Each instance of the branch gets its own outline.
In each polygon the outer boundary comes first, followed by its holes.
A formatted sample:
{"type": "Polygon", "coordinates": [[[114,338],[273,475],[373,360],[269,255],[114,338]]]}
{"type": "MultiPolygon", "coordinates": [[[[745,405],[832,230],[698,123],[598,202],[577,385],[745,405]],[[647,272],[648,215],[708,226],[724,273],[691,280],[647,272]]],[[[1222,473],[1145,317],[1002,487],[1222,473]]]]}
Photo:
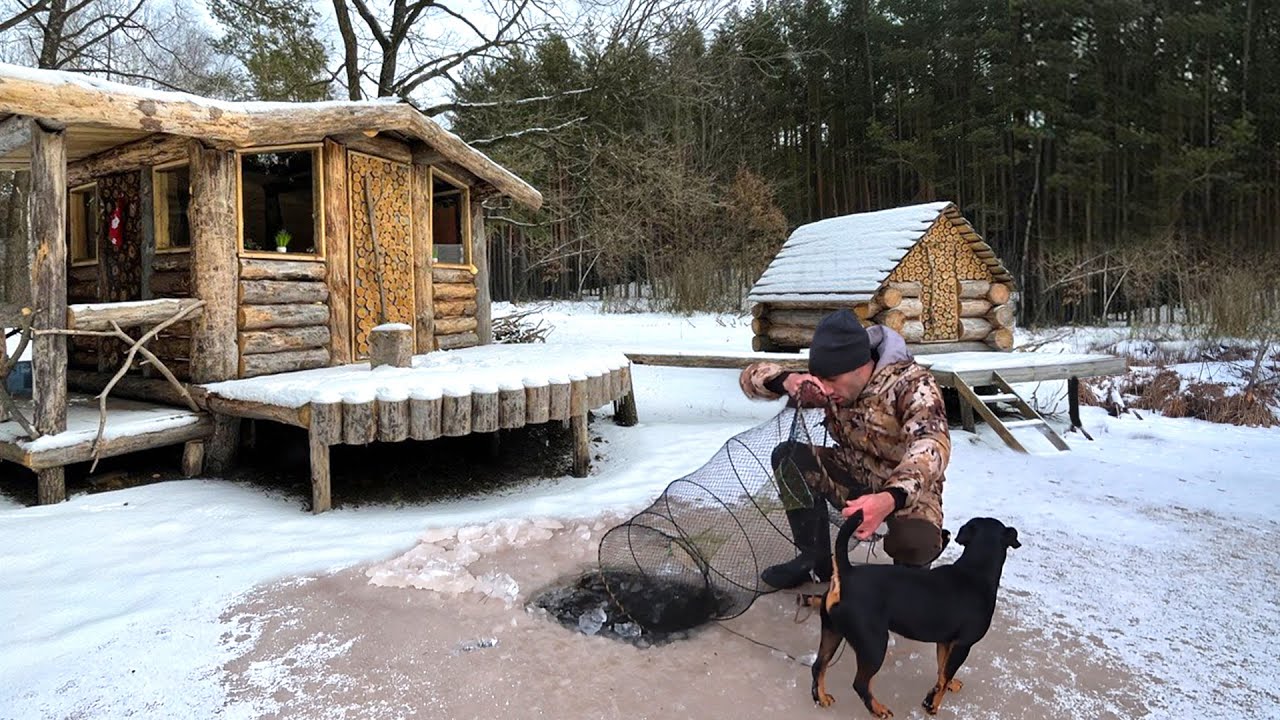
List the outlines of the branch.
{"type": "Polygon", "coordinates": [[[0,33],[6,31],[45,9],[49,0],[39,0],[37,2],[19,12],[19,13],[10,18],[0,22],[0,33]]]}
{"type": "Polygon", "coordinates": [[[384,32],[377,18],[369,9],[363,0],[352,0],[358,13],[364,19],[374,38],[386,52],[392,48],[390,40],[384,32]]]}
{"type": "Polygon", "coordinates": [[[486,102],[452,102],[438,104],[419,111],[428,116],[434,116],[444,112],[468,109],[475,109],[518,106],[548,101],[591,92],[595,86],[577,89],[546,95],[522,98],[514,100],[502,100],[486,102]]]}
{"type": "Polygon", "coordinates": [[[498,143],[519,139],[531,135],[543,135],[550,134],[587,120],[587,116],[582,116],[549,128],[529,128],[489,138],[468,141],[469,146],[479,148],[488,147],[498,143]]]}
{"type": "MultiPolygon", "coordinates": [[[[187,93],[191,92],[189,89],[175,85],[150,75],[139,73],[134,73],[113,69],[109,72],[113,75],[131,79],[148,81],[170,90],[187,93]]],[[[100,73],[104,71],[92,68],[62,68],[63,71],[85,74],[100,73]]]]}

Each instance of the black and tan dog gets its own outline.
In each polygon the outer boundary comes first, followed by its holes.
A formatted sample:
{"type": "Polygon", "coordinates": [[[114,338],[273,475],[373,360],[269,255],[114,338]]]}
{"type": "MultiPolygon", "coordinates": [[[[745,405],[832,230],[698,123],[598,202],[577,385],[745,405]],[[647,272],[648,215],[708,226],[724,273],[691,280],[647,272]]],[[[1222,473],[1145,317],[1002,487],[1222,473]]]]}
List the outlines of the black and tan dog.
{"type": "Polygon", "coordinates": [[[890,632],[918,641],[937,643],[938,681],[922,703],[929,714],[938,712],[946,691],[958,692],[963,684],[953,678],[973,647],[988,631],[994,612],[999,584],[1008,548],[1020,548],[1016,529],[991,518],[973,518],[963,525],[954,539],[966,548],[956,562],[932,570],[890,565],[851,565],[848,559],[848,541],[863,518],[857,512],[843,524],[835,542],[833,578],[826,594],[801,596],[801,601],[821,610],[821,642],[813,667],[812,699],[825,708],[835,701],[825,690],[825,673],[842,640],[847,640],[854,651],[858,665],[853,687],[872,714],[883,719],[893,714],[872,695],[871,681],[884,662],[890,632]]]}

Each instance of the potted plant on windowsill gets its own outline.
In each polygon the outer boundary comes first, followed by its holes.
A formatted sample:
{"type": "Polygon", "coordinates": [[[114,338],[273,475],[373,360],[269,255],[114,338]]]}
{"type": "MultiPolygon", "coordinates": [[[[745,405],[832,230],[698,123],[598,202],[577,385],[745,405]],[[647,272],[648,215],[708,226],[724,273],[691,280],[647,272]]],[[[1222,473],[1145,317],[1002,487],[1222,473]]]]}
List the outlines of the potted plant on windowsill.
{"type": "Polygon", "coordinates": [[[289,244],[292,239],[292,235],[287,231],[282,229],[275,235],[274,239],[276,247],[276,251],[280,253],[287,253],[289,244]]]}

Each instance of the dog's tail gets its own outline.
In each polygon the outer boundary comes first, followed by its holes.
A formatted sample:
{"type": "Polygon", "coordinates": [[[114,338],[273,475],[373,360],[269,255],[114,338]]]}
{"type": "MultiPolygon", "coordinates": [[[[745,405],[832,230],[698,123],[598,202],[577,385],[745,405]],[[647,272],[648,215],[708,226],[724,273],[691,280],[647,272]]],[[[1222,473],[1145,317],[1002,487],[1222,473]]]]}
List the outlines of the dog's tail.
{"type": "Polygon", "coordinates": [[[837,535],[835,543],[835,569],[837,573],[843,573],[851,569],[851,564],[849,560],[849,542],[854,532],[863,522],[863,512],[859,510],[853,513],[842,525],[837,535]]]}

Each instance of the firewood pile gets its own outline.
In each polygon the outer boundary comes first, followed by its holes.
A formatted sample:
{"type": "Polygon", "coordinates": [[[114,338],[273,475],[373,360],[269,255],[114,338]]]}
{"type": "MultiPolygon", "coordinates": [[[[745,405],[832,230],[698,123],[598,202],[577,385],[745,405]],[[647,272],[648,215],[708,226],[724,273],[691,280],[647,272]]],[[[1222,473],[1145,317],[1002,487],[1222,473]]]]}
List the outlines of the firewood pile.
{"type": "Polygon", "coordinates": [[[534,343],[544,343],[554,326],[547,324],[542,314],[546,306],[533,306],[526,309],[513,312],[507,315],[492,319],[493,342],[503,344],[534,343]]]}

